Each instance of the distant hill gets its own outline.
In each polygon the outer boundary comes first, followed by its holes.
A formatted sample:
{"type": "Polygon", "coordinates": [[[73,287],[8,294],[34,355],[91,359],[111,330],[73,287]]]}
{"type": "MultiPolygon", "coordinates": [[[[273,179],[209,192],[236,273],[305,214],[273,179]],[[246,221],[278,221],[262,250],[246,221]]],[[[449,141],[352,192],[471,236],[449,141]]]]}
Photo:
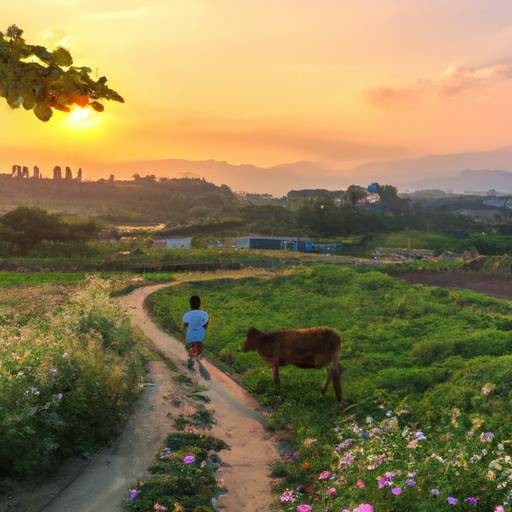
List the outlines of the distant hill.
{"type": "Polygon", "coordinates": [[[361,177],[361,180],[374,180],[391,183],[403,190],[433,189],[452,190],[456,192],[464,192],[465,190],[484,191],[492,189],[508,193],[512,193],[512,173],[505,169],[512,169],[512,146],[491,151],[474,152],[440,155],[431,155],[415,159],[410,159],[369,163],[354,168],[352,172],[361,177]]]}
{"type": "Polygon", "coordinates": [[[249,164],[236,165],[223,161],[210,160],[200,161],[194,161],[179,159],[166,159],[162,160],[147,160],[116,163],[99,167],[104,174],[112,173],[121,178],[127,178],[136,173],[179,178],[186,177],[200,177],[217,184],[225,184],[236,191],[259,193],[271,193],[275,195],[285,195],[291,189],[314,188],[319,184],[324,187],[338,189],[342,187],[344,181],[342,172],[333,170],[314,162],[297,162],[265,168],[249,164]]]}

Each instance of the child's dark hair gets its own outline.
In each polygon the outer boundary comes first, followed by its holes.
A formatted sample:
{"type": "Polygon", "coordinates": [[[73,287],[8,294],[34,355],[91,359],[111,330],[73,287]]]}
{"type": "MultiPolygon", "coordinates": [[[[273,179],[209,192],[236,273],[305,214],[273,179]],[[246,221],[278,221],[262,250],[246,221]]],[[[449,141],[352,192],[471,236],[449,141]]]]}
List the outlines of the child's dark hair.
{"type": "Polygon", "coordinates": [[[195,295],[194,295],[192,296],[191,296],[189,301],[191,309],[199,309],[201,305],[201,300],[199,296],[195,295]]]}

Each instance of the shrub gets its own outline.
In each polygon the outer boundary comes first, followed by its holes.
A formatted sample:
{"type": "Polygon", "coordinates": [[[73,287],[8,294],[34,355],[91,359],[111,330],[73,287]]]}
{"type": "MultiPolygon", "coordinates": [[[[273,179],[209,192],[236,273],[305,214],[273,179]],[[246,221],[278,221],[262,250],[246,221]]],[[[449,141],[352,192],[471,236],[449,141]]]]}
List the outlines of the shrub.
{"type": "Polygon", "coordinates": [[[92,278],[71,297],[70,302],[51,314],[40,318],[33,316],[23,325],[8,323],[0,326],[0,439],[0,474],[21,477],[52,469],[62,458],[84,451],[90,451],[116,434],[126,418],[128,408],[139,392],[143,368],[137,342],[123,314],[109,299],[108,283],[92,278]]]}

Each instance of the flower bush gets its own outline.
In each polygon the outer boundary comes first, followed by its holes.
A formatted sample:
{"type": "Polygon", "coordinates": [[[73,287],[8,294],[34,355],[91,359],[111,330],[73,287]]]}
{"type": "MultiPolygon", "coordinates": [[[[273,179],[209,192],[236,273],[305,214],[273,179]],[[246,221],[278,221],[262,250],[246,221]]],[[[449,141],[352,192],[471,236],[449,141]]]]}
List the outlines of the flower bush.
{"type": "MultiPolygon", "coordinates": [[[[512,509],[512,440],[498,441],[493,433],[485,430],[482,418],[476,416],[468,418],[455,408],[444,425],[432,426],[422,431],[407,425],[406,413],[393,414],[389,412],[378,421],[370,417],[358,423],[350,417],[336,427],[330,452],[326,452],[321,462],[327,468],[319,473],[307,472],[307,485],[290,488],[284,480],[279,500],[284,511],[398,512],[402,511],[437,512],[457,510],[479,510],[503,512],[512,509]]],[[[301,456],[303,460],[318,459],[318,443],[304,442],[301,456]]],[[[287,458],[288,474],[293,475],[304,466],[304,462],[287,458]]]]}
{"type": "Polygon", "coordinates": [[[159,511],[182,512],[212,512],[211,500],[217,490],[223,486],[222,481],[217,479],[216,472],[219,466],[220,462],[217,452],[228,448],[224,442],[212,437],[194,433],[177,432],[168,436],[165,446],[159,455],[157,461],[150,469],[151,476],[147,480],[136,483],[128,492],[128,497],[125,503],[125,511],[130,512],[151,512],[155,510],[159,511]]]}
{"type": "Polygon", "coordinates": [[[75,291],[66,303],[51,313],[40,316],[34,311],[22,321],[3,321],[0,325],[0,476],[23,477],[51,469],[63,458],[85,451],[91,451],[117,433],[125,420],[128,408],[140,390],[143,367],[138,345],[127,318],[109,298],[109,286],[106,281],[90,278],[75,291]]]}

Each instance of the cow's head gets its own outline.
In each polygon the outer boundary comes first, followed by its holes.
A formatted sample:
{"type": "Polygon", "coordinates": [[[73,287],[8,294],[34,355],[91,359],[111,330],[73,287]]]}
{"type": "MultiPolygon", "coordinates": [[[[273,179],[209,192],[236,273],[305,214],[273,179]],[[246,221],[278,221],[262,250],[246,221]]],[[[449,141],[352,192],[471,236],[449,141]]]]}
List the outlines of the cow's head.
{"type": "Polygon", "coordinates": [[[242,352],[248,352],[256,350],[258,344],[258,340],[263,333],[257,329],[252,327],[248,329],[245,342],[241,345],[240,350],[242,352]]]}

